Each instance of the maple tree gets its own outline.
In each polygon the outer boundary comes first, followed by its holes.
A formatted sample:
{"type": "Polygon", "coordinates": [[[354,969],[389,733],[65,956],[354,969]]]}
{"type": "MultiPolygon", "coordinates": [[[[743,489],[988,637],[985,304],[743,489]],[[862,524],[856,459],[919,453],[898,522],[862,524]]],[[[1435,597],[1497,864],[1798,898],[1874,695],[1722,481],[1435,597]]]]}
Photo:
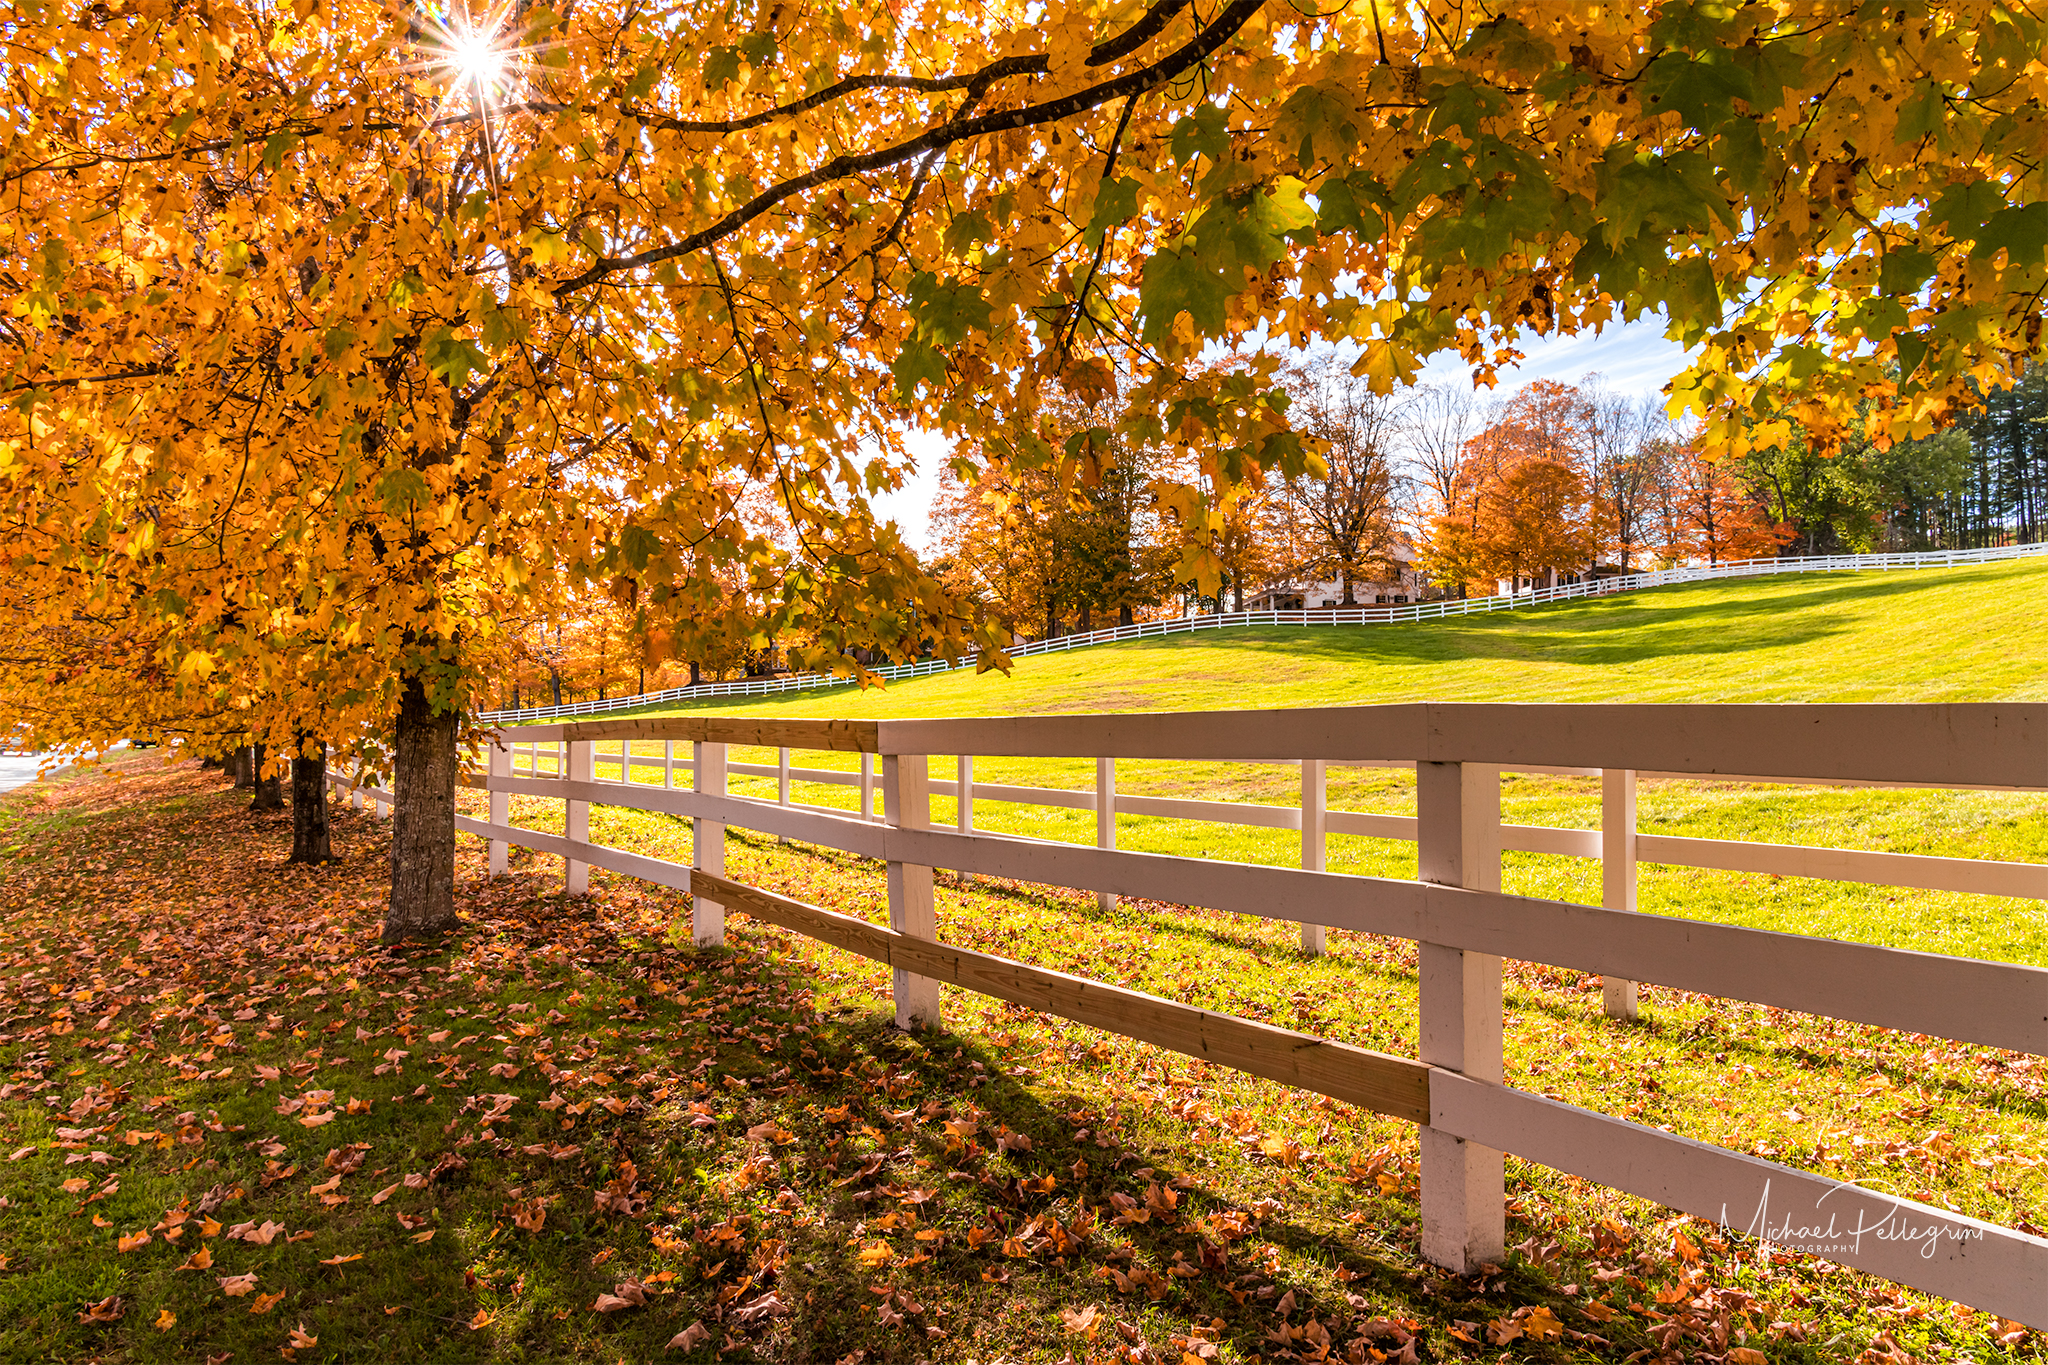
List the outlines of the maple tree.
{"type": "MultiPolygon", "coordinates": [[[[868,510],[865,495],[901,482],[908,426],[944,432],[964,451],[1035,407],[1051,384],[1120,396],[1125,436],[1186,446],[1212,477],[1160,487],[1200,575],[1215,575],[1213,506],[1259,472],[1309,469],[1263,358],[1231,386],[1185,378],[1204,345],[1251,335],[1355,340],[1363,374],[1390,385],[1449,347],[1487,377],[1525,326],[1570,331],[1661,308],[1701,358],[1680,389],[1722,445],[1783,440],[1795,419],[1824,447],[1867,394],[1881,435],[1923,434],[2040,348],[2048,205],[2039,201],[2040,19],[1993,2],[1872,10],[1825,0],[1742,6],[1338,7],[1105,3],[507,9],[469,28],[359,0],[209,6],[130,0],[14,11],[0,229],[8,300],[0,456],[12,572],[51,586],[32,624],[135,612],[155,650],[133,673],[205,709],[232,690],[241,730],[285,752],[307,721],[290,681],[324,688],[320,729],[340,747],[390,742],[400,799],[389,932],[445,927],[458,727],[506,656],[499,620],[593,584],[617,589],[668,653],[689,658],[701,639],[801,634],[804,666],[848,668],[852,648],[964,650],[991,636],[868,510]],[[784,525],[764,526],[745,494],[766,489],[784,525]]],[[[80,705],[52,719],[51,740],[90,739],[128,722],[80,705]]],[[[1024,445],[1000,460],[1087,464],[1089,453],[1024,445]]]]}
{"type": "Polygon", "coordinates": [[[1772,519],[1762,498],[1729,467],[1729,462],[1702,450],[1697,440],[1679,443],[1668,455],[1671,512],[1666,553],[1673,558],[1704,558],[1710,565],[1729,560],[1772,556],[1794,536],[1792,526],[1772,519]]]}

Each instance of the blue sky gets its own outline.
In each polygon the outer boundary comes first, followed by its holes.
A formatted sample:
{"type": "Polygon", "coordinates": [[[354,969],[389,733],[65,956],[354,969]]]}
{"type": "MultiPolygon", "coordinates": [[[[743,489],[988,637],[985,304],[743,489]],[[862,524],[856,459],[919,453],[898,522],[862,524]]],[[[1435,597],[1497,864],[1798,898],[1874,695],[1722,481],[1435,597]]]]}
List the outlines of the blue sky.
{"type": "MultiPolygon", "coordinates": [[[[1608,326],[1603,333],[1560,338],[1526,335],[1522,347],[1527,357],[1521,365],[1501,371],[1498,393],[1503,395],[1522,384],[1541,378],[1574,384],[1596,374],[1608,390],[1635,395],[1654,395],[1685,366],[1685,352],[1664,337],[1662,321],[1651,320],[1608,326]]],[[[947,446],[942,439],[925,433],[911,439],[919,468],[902,491],[872,499],[878,516],[897,521],[910,545],[925,549],[930,509],[947,446]]],[[[1469,369],[1453,354],[1437,356],[1422,372],[1421,381],[1436,384],[1469,383],[1469,369]]]]}

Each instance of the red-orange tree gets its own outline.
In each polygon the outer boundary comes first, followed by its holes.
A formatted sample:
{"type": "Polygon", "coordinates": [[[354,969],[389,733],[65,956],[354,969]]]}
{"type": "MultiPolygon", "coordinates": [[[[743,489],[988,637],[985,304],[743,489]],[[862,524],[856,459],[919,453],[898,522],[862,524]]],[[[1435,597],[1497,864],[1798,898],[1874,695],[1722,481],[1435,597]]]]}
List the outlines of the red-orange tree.
{"type": "MultiPolygon", "coordinates": [[[[1758,383],[1791,380],[1819,439],[1866,393],[1884,431],[1919,431],[2042,342],[2041,22],[1997,3],[1877,11],[1835,0],[1748,6],[1563,4],[1524,14],[1445,4],[1304,11],[1271,3],[950,3],[516,8],[512,33],[455,34],[371,0],[61,0],[8,12],[10,115],[0,133],[0,254],[10,319],[1,337],[0,507],[12,573],[63,586],[29,630],[74,613],[148,612],[162,674],[199,693],[230,677],[255,733],[299,728],[284,677],[325,678],[334,737],[392,734],[402,815],[394,838],[393,934],[447,923],[456,729],[500,659],[505,612],[626,578],[650,636],[798,634],[813,665],[842,665],[852,645],[973,644],[973,622],[866,511],[865,495],[900,478],[904,422],[946,431],[968,451],[1032,418],[1049,384],[1122,395],[1124,436],[1196,450],[1209,477],[1157,490],[1209,573],[1218,493],[1302,457],[1262,371],[1222,387],[1181,377],[1204,346],[1248,333],[1353,339],[1382,384],[1452,346],[1486,369],[1526,324],[1571,329],[1661,306],[1704,357],[1688,393],[1774,432],[1758,383]],[[771,490],[790,533],[786,542],[749,518],[736,486],[771,490]]],[[[1086,461],[1088,452],[1022,440],[996,462],[1086,461]]],[[[66,722],[73,738],[114,723],[83,707],[66,722]]]]}

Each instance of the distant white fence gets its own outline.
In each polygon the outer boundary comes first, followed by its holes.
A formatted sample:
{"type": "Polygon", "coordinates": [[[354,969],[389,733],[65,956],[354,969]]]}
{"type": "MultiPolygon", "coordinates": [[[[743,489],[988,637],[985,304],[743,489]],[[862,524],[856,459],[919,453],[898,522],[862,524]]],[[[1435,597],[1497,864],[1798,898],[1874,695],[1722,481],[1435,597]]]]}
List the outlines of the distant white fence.
{"type": "MultiPolygon", "coordinates": [[[[1238,612],[1158,620],[1024,643],[1007,651],[1013,658],[1195,631],[1252,626],[1310,626],[1395,624],[1479,614],[1685,583],[1792,573],[1956,568],[2048,554],[2048,542],[1973,550],[1752,559],[1629,574],[1550,588],[1478,598],[1295,611],[1238,612]]],[[[720,697],[763,696],[853,684],[851,677],[822,674],[798,674],[707,683],[621,697],[481,713],[484,723],[518,723],[636,709],[652,705],[720,697]]],[[[870,672],[890,682],[976,666],[976,655],[955,664],[939,659],[873,668],[870,672]]]]}
{"type": "MultiPolygon", "coordinates": [[[[2048,705],[1956,705],[1406,705],[1284,711],[890,721],[815,721],[682,716],[534,726],[503,734],[490,752],[488,820],[457,816],[457,828],[489,840],[491,874],[505,873],[511,844],[563,857],[569,891],[584,891],[592,865],[691,892],[696,942],[723,942],[725,906],[892,965],[898,1023],[937,1028],[943,981],[1405,1119],[1421,1126],[1423,1251],[1431,1261],[1465,1272],[1504,1255],[1503,1151],[2038,1327],[2048,1326],[2048,1239],[1514,1089],[1503,1084],[1502,957],[1601,974],[1609,1014],[1633,1014],[1636,981],[2048,1056],[2048,970],[1636,913],[1638,860],[2033,897],[2048,896],[2048,866],[1638,835],[1634,791],[1641,774],[1837,784],[2048,791],[2048,705]],[[1392,1056],[941,943],[932,894],[934,867],[1298,923],[1312,951],[1328,926],[1409,939],[1419,944],[1419,1059],[1392,1056]],[[850,851],[888,865],[889,928],[725,879],[727,825],[850,851]],[[1117,794],[1117,759],[1277,762],[1300,765],[1303,800],[1291,808],[1117,794]],[[1218,820],[1301,831],[1300,870],[1116,849],[1116,813],[1218,820]],[[1501,771],[1600,773],[1604,783],[1601,831],[1502,825],[1501,771]],[[1500,892],[1503,848],[1601,858],[1603,905],[1585,906],[1500,892]],[[589,841],[591,803],[666,813],[694,821],[692,868],[589,841]],[[1414,766],[1419,814],[1405,818],[1327,810],[1324,779],[1330,764],[1414,766]],[[994,835],[974,828],[975,804],[988,799],[1095,809],[1095,847],[994,835]],[[1097,789],[1082,793],[975,783],[969,756],[1094,758],[1097,789]],[[1416,840],[1418,881],[1323,872],[1329,832],[1416,840]],[[508,802],[515,793],[565,802],[565,836],[512,827],[508,802]],[[846,782],[864,793],[859,812],[793,803],[792,781],[846,782]],[[791,767],[790,749],[858,754],[855,773],[791,767]],[[777,779],[774,801],[730,795],[734,772],[777,779]],[[777,765],[729,763],[729,745],[774,748],[777,765]],[[930,797],[957,797],[956,828],[932,826],[930,797]],[[931,755],[960,755],[952,782],[930,778],[931,755]],[[631,752],[634,741],[663,743],[660,757],[631,752]]],[[[389,792],[359,790],[382,808],[389,792]]]]}

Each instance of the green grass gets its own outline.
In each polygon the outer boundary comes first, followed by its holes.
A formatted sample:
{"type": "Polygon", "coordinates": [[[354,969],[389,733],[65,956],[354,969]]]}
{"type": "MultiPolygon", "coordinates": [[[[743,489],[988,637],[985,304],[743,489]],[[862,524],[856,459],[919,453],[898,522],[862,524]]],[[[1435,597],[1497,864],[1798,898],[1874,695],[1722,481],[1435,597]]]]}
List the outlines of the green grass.
{"type": "Polygon", "coordinates": [[[841,687],[777,698],[733,698],[646,711],[729,710],[758,714],[860,718],[1338,705],[1418,701],[1694,701],[1783,702],[2048,700],[2040,646],[2048,637],[2048,559],[1953,570],[1879,574],[1817,574],[1716,582],[1466,618],[1388,626],[1235,629],[1179,635],[1019,659],[1010,676],[956,671],[864,692],[841,687]]]}
{"type": "MultiPolygon", "coordinates": [[[[1331,1360],[1370,1360],[1412,1344],[1423,1361],[1502,1356],[1495,1339],[1553,1316],[1569,1335],[1505,1343],[1510,1360],[1720,1359],[1731,1346],[1762,1351],[1774,1365],[1851,1359],[2041,1359],[2039,1336],[1809,1259],[1760,1254],[1712,1226],[1510,1159],[1510,1240],[1518,1246],[1498,1276],[1443,1277],[1419,1263],[1412,1127],[949,988],[947,1035],[896,1035],[888,1021],[887,972],[876,965],[734,915],[725,950],[690,949],[682,897],[600,871],[584,900],[562,897],[555,860],[517,851],[512,877],[481,880],[482,844],[465,837],[458,852],[463,930],[443,945],[386,953],[374,942],[386,825],[341,811],[335,819],[345,862],[325,871],[283,867],[284,823],[182,765],[0,804],[0,1358],[10,1361],[1248,1361],[1311,1356],[1327,1333],[1331,1360]],[[630,1281],[647,1302],[612,1314],[595,1303],[630,1281]],[[229,1235],[241,1223],[284,1229],[266,1246],[229,1235]],[[254,1294],[231,1297],[220,1280],[254,1273],[254,1294]],[[691,1324],[703,1324],[695,1349],[666,1349],[691,1324]],[[537,1231],[514,1218],[543,1200],[537,1231]]],[[[2007,1223],[2040,1225],[2048,1201],[2048,1078],[2041,1061],[1652,988],[1641,1025],[1607,1021],[1577,973],[1510,964],[1506,1028],[1510,1082],[2007,1223]]],[[[1368,935],[1336,934],[1319,960],[1291,948],[1293,928],[1143,901],[1101,913],[1092,897],[1004,883],[938,889],[943,932],[954,942],[1412,1056],[1414,948],[1368,935]]],[[[881,868],[829,851],[734,835],[727,858],[739,878],[847,912],[877,917],[887,896],[881,868]]],[[[612,808],[591,813],[596,837],[668,857],[689,855],[683,821],[612,808]]],[[[561,806],[518,799],[521,823],[559,826],[561,806]]]]}
{"type": "MultiPolygon", "coordinates": [[[[338,811],[336,868],[288,868],[284,820],[250,816],[220,778],[146,754],[0,803],[0,1361],[396,1361],[1138,1362],[1328,1360],[1730,1361],[1819,1362],[2043,1359],[2041,1335],[1805,1257],[1771,1254],[1700,1221],[1510,1158],[1508,1264],[1469,1282],[1420,1262],[1413,1127],[949,987],[945,1035],[908,1038],[891,1030],[886,969],[736,914],[724,951],[691,949],[683,897],[599,870],[587,900],[562,897],[559,862],[515,849],[510,878],[485,882],[481,843],[459,840],[461,931],[442,944],[389,953],[377,946],[387,825],[338,811]],[[281,1225],[267,1245],[232,1236],[245,1223],[281,1225]],[[1554,1316],[1563,1334],[1538,1343],[1520,1330],[1554,1316]],[[646,1303],[596,1311],[624,1283],[646,1303]],[[254,1273],[253,1292],[231,1297],[221,1279],[254,1273]]],[[[785,715],[959,714],[1417,699],[1913,699],[2038,696],[2042,570],[2026,564],[1924,577],[1802,579],[1690,589],[1433,627],[1218,634],[1022,661],[1014,678],[954,676],[731,708],[785,715]]],[[[2033,1231],[2048,1223],[2048,1067],[2043,1060],[1649,986],[1639,1024],[1603,1018],[1597,981],[1540,963],[1507,964],[1508,1082],[1597,1109],[2033,1231]]],[[[946,941],[1388,1051],[1415,1054],[1414,945],[1334,932],[1327,957],[1298,953],[1294,925],[987,880],[937,888],[946,941]]],[[[2038,796],[1645,782],[1639,822],[1648,831],[2032,861],[2048,858],[2048,817],[2038,796]]],[[[1644,909],[2048,966],[2048,918],[2035,903],[1644,866],[1644,909]]],[[[844,854],[731,832],[729,875],[850,914],[885,914],[883,869],[844,854]]],[[[1299,776],[1276,765],[1123,763],[1121,790],[1291,804],[1299,776]]],[[[1120,846],[1284,866],[1299,856],[1294,834],[1125,815],[1120,846]]],[[[1593,782],[1515,774],[1503,793],[1510,823],[1597,824],[1593,782]]],[[[686,822],[599,806],[592,836],[682,862],[691,856],[686,822]]],[[[1577,901],[1598,898],[1592,861],[1509,854],[1507,888],[1577,901]]],[[[1333,769],[1332,807],[1412,814],[1413,778],[1397,770],[1333,769]]],[[[980,828],[1091,842],[1091,813],[986,803],[980,828]]],[[[1412,845],[1332,835],[1332,870],[1412,877],[1412,845]]],[[[981,759],[978,779],[1086,789],[1092,763],[981,759]]],[[[561,803],[516,797],[514,823],[560,831],[561,803]]],[[[803,783],[796,799],[850,810],[853,788],[803,783]]],[[[801,755],[804,765],[850,769],[849,755],[801,755]]],[[[765,797],[771,782],[736,776],[734,791],[765,797]]]]}

